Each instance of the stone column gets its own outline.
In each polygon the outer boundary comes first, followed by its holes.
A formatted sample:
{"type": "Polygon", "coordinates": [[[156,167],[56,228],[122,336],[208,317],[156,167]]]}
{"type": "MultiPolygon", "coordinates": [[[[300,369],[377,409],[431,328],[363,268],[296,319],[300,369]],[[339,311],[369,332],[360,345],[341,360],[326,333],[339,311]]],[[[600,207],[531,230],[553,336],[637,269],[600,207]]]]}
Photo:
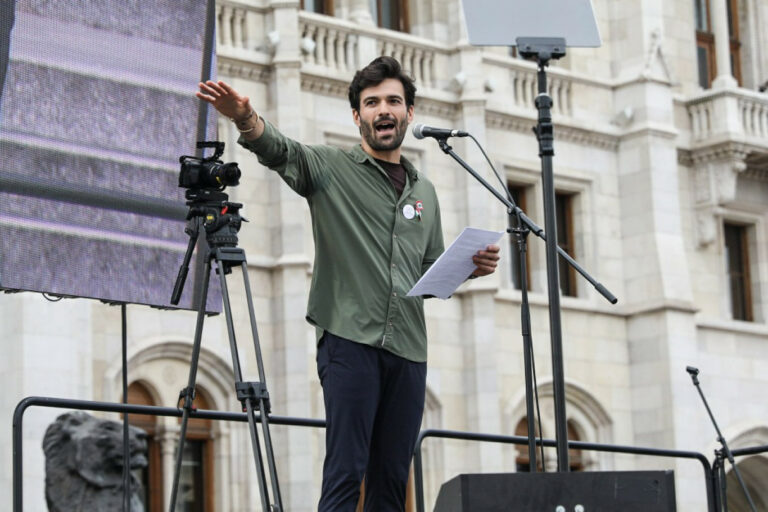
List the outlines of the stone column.
{"type": "Polygon", "coordinates": [[[172,424],[166,425],[163,431],[158,434],[158,439],[161,445],[162,472],[163,476],[163,503],[169,504],[172,490],[175,468],[176,448],[180,433],[179,426],[175,423],[177,418],[169,418],[166,420],[175,422],[172,424]]]}
{"type": "MultiPolygon", "coordinates": [[[[0,429],[0,433],[7,441],[0,445],[0,455],[10,462],[12,454],[10,439],[11,425],[10,419],[17,404],[26,396],[51,396],[75,399],[93,399],[94,349],[92,326],[94,322],[94,310],[97,306],[92,301],[78,300],[51,302],[44,299],[40,294],[21,293],[12,295],[0,294],[0,377],[4,390],[0,398],[0,413],[6,422],[6,430],[0,429]]],[[[25,416],[22,437],[22,448],[24,455],[24,504],[28,510],[46,510],[44,494],[45,483],[44,460],[40,445],[48,425],[64,411],[42,408],[25,416]]],[[[10,501],[11,475],[10,466],[0,476],[0,489],[6,490],[10,501]]],[[[120,354],[119,343],[110,347],[120,354]]]]}
{"type": "Polygon", "coordinates": [[[353,22],[364,25],[372,25],[374,24],[369,0],[350,0],[350,18],[353,22]]]}
{"type": "MultiPolygon", "coordinates": [[[[495,305],[494,296],[498,288],[499,273],[472,282],[467,292],[461,296],[463,325],[462,330],[465,346],[465,382],[467,402],[466,417],[468,431],[492,433],[501,433],[500,402],[500,385],[497,365],[498,357],[498,343],[495,327],[495,305]]],[[[486,137],[484,79],[482,72],[482,55],[480,49],[464,44],[460,51],[460,69],[463,75],[453,80],[453,86],[460,96],[459,101],[460,116],[455,126],[473,134],[481,144],[485,145],[486,137]]],[[[487,229],[505,229],[506,210],[474,177],[454,163],[448,156],[444,156],[445,164],[456,177],[458,204],[452,206],[463,209],[459,215],[465,225],[487,229]]],[[[468,455],[469,466],[484,472],[502,471],[502,450],[491,443],[480,443],[473,446],[468,455]]],[[[481,153],[470,139],[452,139],[457,154],[488,181],[494,184],[495,180],[481,153]]]]}
{"type": "MultiPolygon", "coordinates": [[[[273,330],[271,334],[272,354],[264,354],[266,376],[274,414],[298,417],[311,417],[310,380],[314,375],[314,345],[310,339],[311,328],[305,320],[308,291],[308,271],[311,265],[311,228],[306,200],[291,189],[271,171],[264,171],[270,173],[272,194],[270,205],[273,268],[271,273],[272,297],[271,309],[273,330]]],[[[272,2],[274,26],[280,32],[281,42],[273,59],[273,71],[270,83],[270,109],[274,112],[272,121],[283,134],[303,142],[324,142],[308,140],[301,121],[304,117],[301,81],[301,56],[299,45],[298,3],[288,4],[278,0],[272,2]]],[[[270,428],[284,509],[299,512],[309,512],[315,508],[319,489],[313,494],[311,429],[291,428],[270,428]]]]}
{"type": "Polygon", "coordinates": [[[730,55],[730,39],[728,23],[727,0],[710,0],[710,5],[711,9],[710,14],[712,22],[715,39],[716,62],[717,68],[717,75],[712,84],[713,88],[737,87],[737,83],[732,74],[730,55]]]}
{"type": "MultiPolygon", "coordinates": [[[[691,393],[684,368],[697,351],[695,313],[683,222],[685,205],[681,202],[672,83],[663,77],[651,78],[643,74],[641,63],[647,55],[653,41],[653,34],[658,32],[662,48],[666,41],[663,0],[620,0],[617,4],[617,29],[626,31],[623,59],[628,63],[619,86],[615,89],[614,102],[617,109],[631,106],[635,113],[634,121],[621,134],[616,160],[619,196],[624,268],[624,295],[618,298],[627,312],[627,335],[632,395],[632,417],[634,444],[641,446],[669,447],[692,442],[690,415],[691,393]]],[[[691,492],[688,479],[700,477],[690,466],[672,461],[659,461],[646,457],[637,459],[637,469],[676,469],[677,482],[686,481],[676,489],[678,508],[698,511],[703,505],[699,495],[691,492]]]]}

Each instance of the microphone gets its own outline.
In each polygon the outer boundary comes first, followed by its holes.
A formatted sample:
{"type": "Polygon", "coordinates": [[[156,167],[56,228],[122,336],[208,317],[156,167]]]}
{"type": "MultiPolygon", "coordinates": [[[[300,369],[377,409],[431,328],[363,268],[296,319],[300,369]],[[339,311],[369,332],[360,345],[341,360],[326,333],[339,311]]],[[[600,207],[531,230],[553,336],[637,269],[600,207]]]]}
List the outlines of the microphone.
{"type": "Polygon", "coordinates": [[[415,138],[420,139],[427,137],[439,138],[437,139],[452,137],[465,137],[469,135],[467,132],[459,130],[444,129],[431,127],[420,123],[414,125],[412,132],[415,138]]]}

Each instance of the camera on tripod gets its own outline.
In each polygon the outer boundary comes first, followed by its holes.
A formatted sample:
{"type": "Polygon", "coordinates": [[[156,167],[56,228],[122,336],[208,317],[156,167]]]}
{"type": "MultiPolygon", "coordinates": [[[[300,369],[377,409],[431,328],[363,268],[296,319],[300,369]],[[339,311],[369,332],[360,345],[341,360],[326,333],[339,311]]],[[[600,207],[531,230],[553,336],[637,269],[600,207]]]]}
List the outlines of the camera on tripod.
{"type": "Polygon", "coordinates": [[[191,189],[201,189],[205,188],[222,190],[227,186],[235,186],[239,184],[241,172],[236,162],[225,163],[219,159],[223,153],[225,143],[216,141],[197,141],[196,148],[215,148],[213,156],[201,158],[190,156],[181,156],[179,160],[181,165],[179,177],[179,187],[191,189]]]}
{"type": "MultiPolygon", "coordinates": [[[[221,248],[236,248],[238,240],[237,235],[243,221],[248,221],[239,214],[242,204],[229,201],[228,195],[224,191],[225,187],[238,185],[241,172],[236,162],[224,163],[218,158],[223,154],[224,142],[198,141],[197,148],[215,148],[213,156],[205,158],[186,156],[180,156],[181,171],[179,177],[179,187],[185,188],[186,203],[189,207],[185,231],[190,237],[183,261],[172,292],[171,304],[178,305],[187,275],[192,255],[201,227],[205,230],[205,239],[210,250],[206,258],[212,257],[215,251],[221,248]]],[[[224,273],[230,273],[230,261],[225,261],[220,265],[224,273]]]]}

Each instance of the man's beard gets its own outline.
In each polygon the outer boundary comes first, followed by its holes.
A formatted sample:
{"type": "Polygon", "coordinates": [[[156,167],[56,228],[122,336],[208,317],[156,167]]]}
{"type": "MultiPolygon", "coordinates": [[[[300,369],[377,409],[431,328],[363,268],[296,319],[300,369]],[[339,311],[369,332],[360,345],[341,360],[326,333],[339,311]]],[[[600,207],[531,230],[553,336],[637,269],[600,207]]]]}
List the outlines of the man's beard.
{"type": "Polygon", "coordinates": [[[396,149],[400,147],[405,136],[408,124],[407,119],[403,118],[399,123],[396,119],[391,119],[395,126],[394,135],[386,141],[377,139],[377,133],[372,123],[368,123],[361,120],[361,133],[364,139],[370,148],[376,151],[388,151],[396,149]]]}

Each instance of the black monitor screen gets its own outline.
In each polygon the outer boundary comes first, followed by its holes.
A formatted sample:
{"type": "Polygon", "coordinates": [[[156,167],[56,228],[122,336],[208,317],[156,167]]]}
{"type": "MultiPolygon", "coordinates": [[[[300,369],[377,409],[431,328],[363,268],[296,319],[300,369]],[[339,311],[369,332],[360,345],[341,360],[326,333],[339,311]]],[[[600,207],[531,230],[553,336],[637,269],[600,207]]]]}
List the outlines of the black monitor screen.
{"type": "MultiPolygon", "coordinates": [[[[212,115],[194,95],[198,80],[211,75],[213,55],[210,7],[204,0],[91,0],[79,1],[27,0],[0,0],[0,289],[27,290],[110,301],[168,306],[176,276],[187,246],[184,189],[178,187],[180,155],[196,155],[195,142],[212,135],[216,125],[212,115]]],[[[193,307],[195,266],[194,260],[179,307],[193,307]]]]}

